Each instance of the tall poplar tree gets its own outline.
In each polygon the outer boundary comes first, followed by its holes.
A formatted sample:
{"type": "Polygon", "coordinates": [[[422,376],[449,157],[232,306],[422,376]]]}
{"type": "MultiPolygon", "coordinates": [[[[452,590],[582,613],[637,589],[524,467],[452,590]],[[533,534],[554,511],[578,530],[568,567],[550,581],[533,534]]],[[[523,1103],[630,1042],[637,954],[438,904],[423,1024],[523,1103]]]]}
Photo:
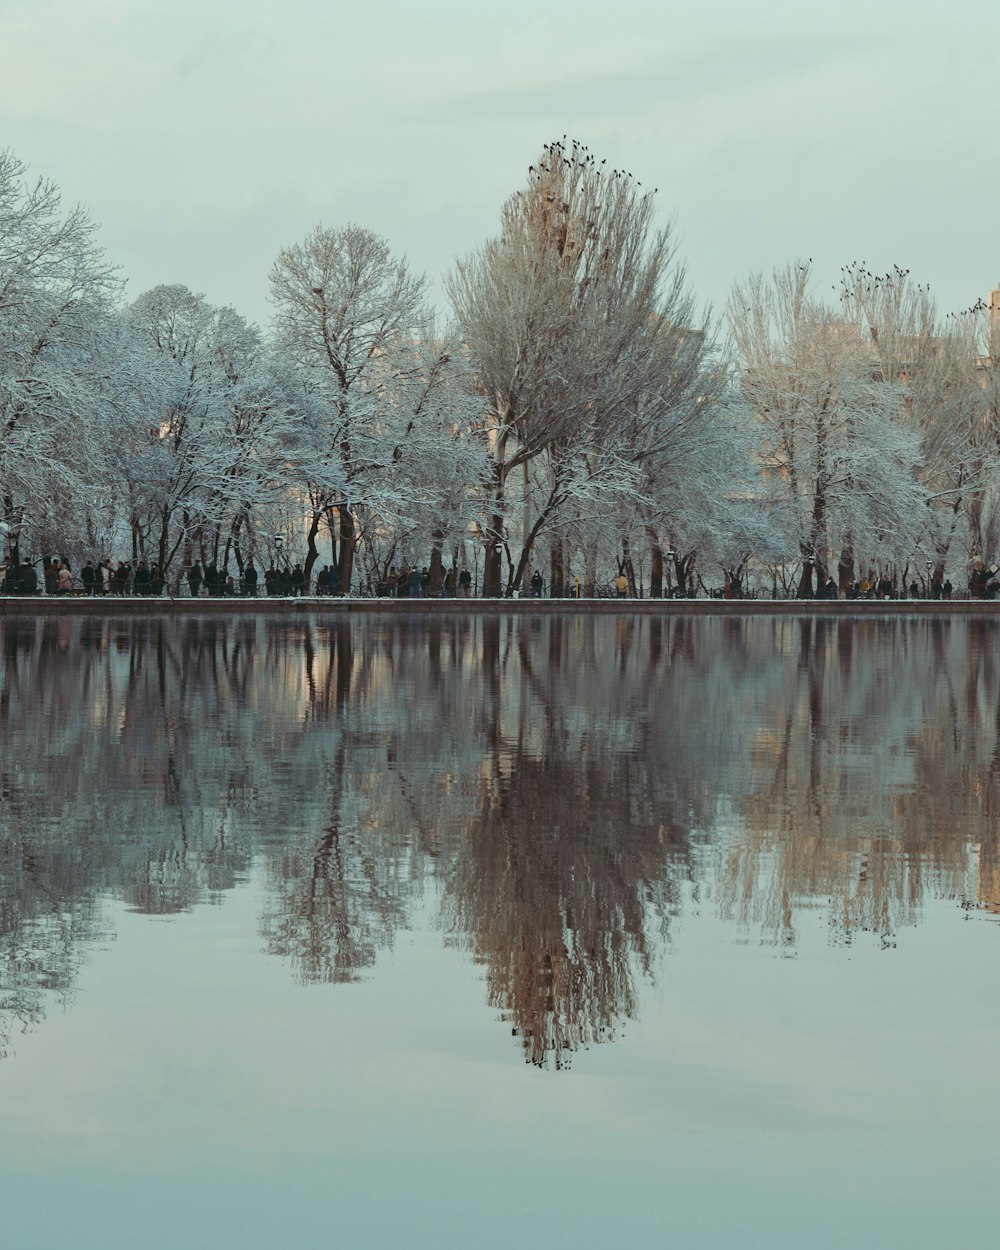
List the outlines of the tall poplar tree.
{"type": "Polygon", "coordinates": [[[677,262],[669,228],[654,226],[654,194],[624,170],[609,168],[585,147],[565,140],[546,145],[537,163],[529,167],[527,184],[503,206],[500,234],[458,265],[447,285],[460,329],[489,408],[487,433],[492,454],[492,481],[484,535],[484,595],[496,596],[521,583],[540,533],[556,524],[567,500],[600,516],[613,497],[639,491],[642,474],[638,459],[650,453],[650,433],[681,405],[693,405],[704,392],[711,341],[696,318],[683,267],[677,262]],[[519,550],[509,523],[512,505],[523,507],[519,550]],[[508,551],[508,579],[503,586],[502,552],[508,551]]]}

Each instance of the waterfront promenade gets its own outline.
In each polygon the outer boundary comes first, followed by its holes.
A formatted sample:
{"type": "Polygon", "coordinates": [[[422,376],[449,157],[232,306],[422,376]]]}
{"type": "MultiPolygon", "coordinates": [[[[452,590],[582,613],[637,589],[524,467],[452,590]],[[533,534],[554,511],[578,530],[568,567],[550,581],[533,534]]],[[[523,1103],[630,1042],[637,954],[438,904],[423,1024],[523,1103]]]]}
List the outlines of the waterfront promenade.
{"type": "Polygon", "coordinates": [[[136,617],[199,615],[252,616],[305,616],[323,618],[352,615],[471,616],[487,614],[511,616],[552,615],[606,615],[668,617],[689,616],[734,617],[791,615],[796,616],[861,618],[869,616],[1000,616],[1000,602],[968,599],[926,600],[673,599],[568,598],[564,599],[528,598],[506,599],[319,597],[285,598],[102,597],[40,596],[0,596],[0,617],[49,616],[91,616],[136,617]]]}

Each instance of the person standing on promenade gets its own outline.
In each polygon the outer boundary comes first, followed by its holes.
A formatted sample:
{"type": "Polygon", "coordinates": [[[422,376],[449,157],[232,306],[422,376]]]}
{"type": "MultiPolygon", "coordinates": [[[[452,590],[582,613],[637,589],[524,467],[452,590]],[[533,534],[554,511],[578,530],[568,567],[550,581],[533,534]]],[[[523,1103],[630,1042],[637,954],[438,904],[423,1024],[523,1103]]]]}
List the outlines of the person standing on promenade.
{"type": "Polygon", "coordinates": [[[187,575],[190,593],[192,597],[198,597],[203,579],[202,569],[199,561],[197,560],[191,565],[187,575]]]}
{"type": "Polygon", "coordinates": [[[244,569],[243,580],[245,594],[249,597],[255,598],[257,596],[258,574],[251,557],[248,561],[244,569]]]}

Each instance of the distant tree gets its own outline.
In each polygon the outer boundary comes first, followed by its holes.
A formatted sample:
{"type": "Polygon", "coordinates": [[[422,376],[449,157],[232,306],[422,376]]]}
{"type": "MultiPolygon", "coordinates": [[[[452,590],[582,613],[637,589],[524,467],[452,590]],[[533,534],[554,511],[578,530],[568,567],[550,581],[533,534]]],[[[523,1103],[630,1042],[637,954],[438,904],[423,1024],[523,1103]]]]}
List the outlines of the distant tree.
{"type": "Polygon", "coordinates": [[[743,371],[742,386],[761,433],[758,456],[772,494],[771,509],[780,510],[802,560],[799,594],[812,594],[814,570],[821,582],[829,577],[831,552],[852,544],[856,534],[866,534],[889,555],[900,556],[913,549],[926,518],[926,493],[920,481],[920,436],[905,423],[907,393],[903,380],[885,375],[871,341],[857,326],[810,296],[810,266],[792,264],[768,280],[759,275],[734,290],[728,313],[743,371]]]}
{"type": "MultiPolygon", "coordinates": [[[[900,420],[920,438],[921,479],[926,490],[926,506],[908,529],[916,533],[924,553],[933,560],[935,575],[942,580],[957,534],[967,535],[973,560],[996,548],[987,537],[1000,459],[1000,420],[996,419],[998,387],[991,376],[991,355],[985,305],[941,320],[928,288],[915,283],[908,270],[897,267],[879,275],[860,262],[843,268],[839,287],[841,316],[855,328],[860,340],[867,344],[873,363],[873,376],[901,385],[905,394],[900,420]]],[[[844,569],[853,565],[853,550],[848,546],[841,560],[844,569]]]]}

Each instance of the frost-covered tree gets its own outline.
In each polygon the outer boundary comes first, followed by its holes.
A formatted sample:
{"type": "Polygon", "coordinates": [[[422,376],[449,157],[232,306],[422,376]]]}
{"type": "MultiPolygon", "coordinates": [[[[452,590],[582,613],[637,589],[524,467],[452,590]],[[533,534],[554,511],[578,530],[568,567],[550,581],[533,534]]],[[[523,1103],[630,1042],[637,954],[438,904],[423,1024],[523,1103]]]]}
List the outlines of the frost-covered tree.
{"type": "Polygon", "coordinates": [[[751,559],[768,562],[788,555],[788,539],[773,510],[765,506],[766,494],[755,457],[757,430],[741,395],[729,391],[712,406],[711,414],[679,424],[645,464],[647,501],[641,509],[641,520],[651,551],[650,596],[659,597],[672,588],[693,592],[697,585],[697,570],[718,566],[727,582],[739,590],[751,559]]]}
{"type": "Polygon", "coordinates": [[[105,477],[104,401],[109,370],[108,343],[111,308],[118,282],[95,240],[95,225],[82,207],[63,211],[59,189],[48,180],[31,180],[24,165],[8,151],[0,155],[0,509],[12,557],[19,560],[21,537],[25,527],[36,541],[73,529],[75,511],[105,477]]]}
{"type": "Polygon", "coordinates": [[[906,395],[901,420],[920,437],[921,476],[927,495],[926,506],[917,522],[923,555],[933,561],[935,576],[942,581],[957,535],[967,536],[972,559],[980,558],[990,546],[982,521],[992,513],[989,503],[1000,462],[1000,423],[990,418],[991,405],[996,411],[996,387],[990,385],[990,350],[985,305],[942,320],[927,287],[915,283],[908,270],[897,267],[883,274],[874,273],[861,262],[843,268],[840,289],[841,312],[868,345],[878,377],[902,384],[906,395]]]}
{"type": "Polygon", "coordinates": [[[141,418],[135,422],[133,441],[122,458],[122,473],[130,492],[132,529],[138,554],[149,555],[165,571],[186,543],[185,562],[196,537],[214,558],[224,562],[233,548],[240,564],[253,550],[257,520],[279,506],[288,488],[286,465],[297,432],[295,378],[266,348],[258,331],[229,308],[217,309],[182,285],[159,286],[136,299],[126,317],[133,336],[134,403],[141,418]]]}
{"type": "Polygon", "coordinates": [[[939,391],[944,393],[944,401],[929,406],[923,428],[930,464],[935,472],[933,483],[938,524],[936,544],[939,568],[948,554],[951,537],[964,522],[968,562],[973,567],[994,560],[1000,552],[1000,307],[980,301],[973,307],[948,319],[940,342],[938,358],[939,391]]]}
{"type": "Polygon", "coordinates": [[[884,558],[904,560],[918,542],[926,517],[926,494],[920,482],[921,456],[919,435],[905,424],[907,393],[904,379],[885,375],[869,333],[810,296],[810,266],[792,264],[768,280],[759,275],[735,289],[729,305],[729,318],[743,372],[743,391],[761,431],[759,453],[764,479],[772,491],[771,507],[780,514],[803,559],[799,594],[811,594],[813,570],[825,582],[834,552],[854,551],[858,536],[865,535],[870,555],[878,548],[884,558]]]}
{"type": "Polygon", "coordinates": [[[636,458],[636,431],[662,430],[665,415],[693,407],[705,390],[704,363],[710,344],[695,315],[683,268],[677,263],[669,228],[654,227],[653,194],[623,170],[609,169],[580,144],[546,144],[537,164],[529,167],[527,185],[505,203],[499,235],[457,266],[447,287],[490,411],[488,435],[492,458],[491,501],[485,531],[484,594],[501,594],[502,553],[508,550],[508,588],[521,582],[539,534],[577,522],[581,513],[594,520],[611,508],[613,500],[635,495],[643,474],[636,458]],[[513,532],[511,506],[521,509],[521,534],[513,532]]]}
{"type": "Polygon", "coordinates": [[[318,558],[317,540],[324,522],[329,525],[342,589],[350,587],[357,545],[366,526],[404,532],[417,524],[417,513],[437,515],[432,531],[441,533],[454,509],[456,476],[467,486],[476,477],[465,432],[477,405],[467,379],[467,369],[453,345],[439,339],[430,324],[425,307],[426,279],[411,274],[405,260],[393,257],[385,240],[358,226],[330,230],[318,225],[302,243],[282,250],[270,273],[277,344],[301,366],[312,401],[299,463],[307,513],[307,567],[318,558]]]}

